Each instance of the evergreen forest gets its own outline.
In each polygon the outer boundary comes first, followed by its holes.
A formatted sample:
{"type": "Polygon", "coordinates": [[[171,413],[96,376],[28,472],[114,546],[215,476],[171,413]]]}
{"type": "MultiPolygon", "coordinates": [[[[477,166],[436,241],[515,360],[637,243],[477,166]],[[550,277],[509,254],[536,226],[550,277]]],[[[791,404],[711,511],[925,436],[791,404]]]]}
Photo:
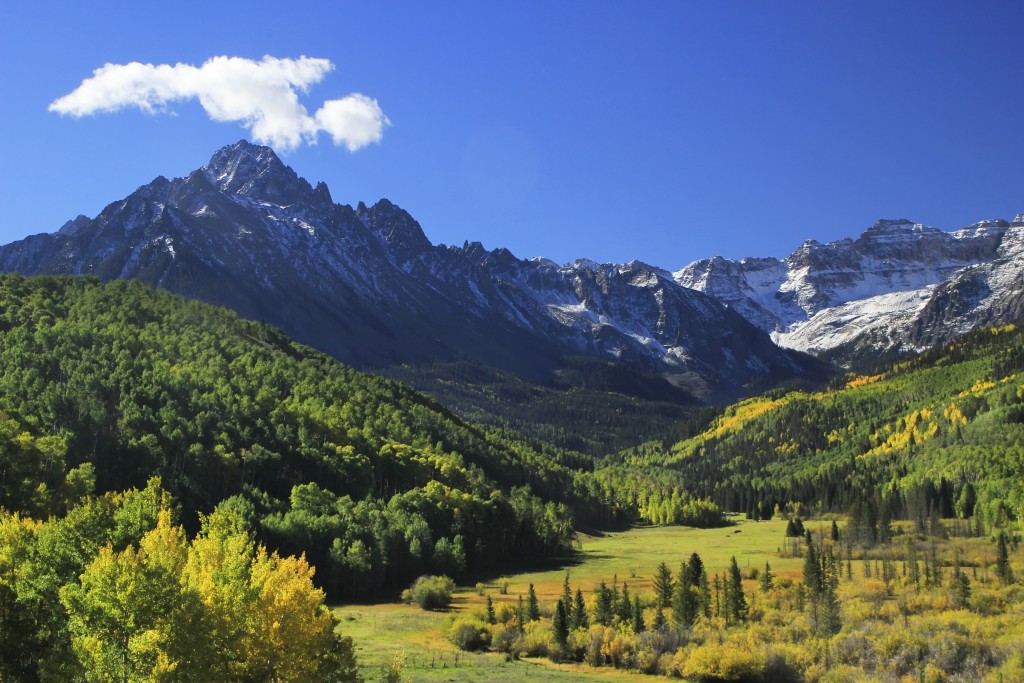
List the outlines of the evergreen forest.
{"type": "Polygon", "coordinates": [[[465,415],[392,379],[359,372],[289,339],[273,327],[130,281],[101,282],[95,278],[0,276],[0,680],[326,681],[363,679],[352,640],[327,605],[406,599],[428,609],[446,608],[458,586],[529,568],[573,561],[579,532],[659,525],[725,528],[737,519],[789,521],[777,556],[801,561],[801,572],[773,576],[771,567],[706,569],[699,553],[668,549],[655,574],[632,588],[613,576],[597,586],[565,585],[559,598],[542,603],[534,593],[452,616],[445,631],[455,647],[701,680],[932,680],[969,680],[1024,672],[1004,646],[974,647],[995,628],[1024,628],[1019,544],[1024,504],[1024,332],[1012,325],[978,330],[951,344],[816,388],[776,389],[721,409],[690,405],[668,385],[655,385],[643,402],[617,391],[635,379],[578,359],[571,371],[592,379],[577,411],[565,403],[572,393],[552,393],[541,426],[529,430],[530,414],[500,407],[517,392],[546,391],[499,375],[470,387],[473,367],[422,369],[422,383],[448,382],[444,395],[492,391],[491,414],[465,415]],[[870,610],[890,610],[888,626],[956,634],[949,661],[907,644],[905,666],[870,664],[886,657],[889,631],[864,628],[870,610]],[[586,438],[574,437],[588,421],[596,426],[586,438]],[[773,637],[793,646],[772,648],[773,637]]]}

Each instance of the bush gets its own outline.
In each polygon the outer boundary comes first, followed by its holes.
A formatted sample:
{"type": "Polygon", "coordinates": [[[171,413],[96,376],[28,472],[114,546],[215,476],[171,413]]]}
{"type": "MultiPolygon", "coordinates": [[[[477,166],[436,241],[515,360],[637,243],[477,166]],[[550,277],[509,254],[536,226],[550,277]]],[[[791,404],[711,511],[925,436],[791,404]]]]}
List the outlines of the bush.
{"type": "Polygon", "coordinates": [[[691,650],[681,670],[682,676],[699,681],[732,681],[757,680],[761,678],[766,663],[763,653],[743,647],[731,642],[720,644],[709,643],[691,650]]]}
{"type": "Polygon", "coordinates": [[[494,649],[498,652],[507,653],[513,656],[513,658],[518,658],[521,653],[521,645],[520,634],[517,628],[513,626],[507,626],[499,625],[492,628],[492,642],[494,649]]]}
{"type": "Polygon", "coordinates": [[[487,648],[491,642],[491,633],[487,624],[480,620],[468,617],[461,617],[454,620],[448,628],[448,640],[461,650],[474,651],[487,648]]]}
{"type": "Polygon", "coordinates": [[[407,604],[415,603],[425,610],[440,609],[448,607],[452,601],[452,594],[455,588],[454,582],[446,576],[420,576],[411,587],[402,592],[402,600],[407,604]]]}
{"type": "Polygon", "coordinates": [[[525,632],[522,639],[522,645],[525,656],[533,657],[544,657],[548,656],[549,648],[552,643],[551,629],[549,624],[539,621],[526,623],[525,632]]]}

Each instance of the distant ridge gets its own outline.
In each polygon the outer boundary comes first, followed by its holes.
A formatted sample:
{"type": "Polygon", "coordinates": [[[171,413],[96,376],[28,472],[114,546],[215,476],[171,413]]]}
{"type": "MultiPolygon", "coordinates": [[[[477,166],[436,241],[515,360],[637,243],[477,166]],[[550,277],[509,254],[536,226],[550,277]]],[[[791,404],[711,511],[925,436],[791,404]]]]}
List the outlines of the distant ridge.
{"type": "Polygon", "coordinates": [[[952,233],[906,220],[881,220],[856,238],[822,244],[811,239],[786,258],[748,258],[738,261],[718,257],[696,261],[673,274],[678,283],[710,295],[739,312],[783,346],[805,351],[842,364],[872,364],[882,356],[922,350],[951,340],[979,326],[1011,322],[1024,317],[1024,214],[1018,214],[1013,221],[985,220],[952,233]]]}

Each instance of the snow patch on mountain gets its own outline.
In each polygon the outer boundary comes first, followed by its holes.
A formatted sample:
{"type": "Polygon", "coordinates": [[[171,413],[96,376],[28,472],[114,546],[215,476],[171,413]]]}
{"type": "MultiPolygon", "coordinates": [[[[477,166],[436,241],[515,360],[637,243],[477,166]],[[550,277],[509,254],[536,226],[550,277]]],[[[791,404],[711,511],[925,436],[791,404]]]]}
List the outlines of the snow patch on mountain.
{"type": "Polygon", "coordinates": [[[678,284],[708,294],[737,311],[785,347],[823,355],[842,349],[855,349],[861,354],[867,346],[882,351],[922,348],[945,336],[937,327],[941,319],[951,334],[959,334],[987,321],[1000,321],[1014,314],[1015,304],[1001,306],[999,302],[1017,287],[1017,265],[1022,259],[1016,218],[1014,223],[991,218],[950,233],[904,219],[879,221],[855,239],[848,238],[825,244],[809,239],[785,259],[748,258],[738,261],[716,257],[693,262],[672,274],[678,284]],[[956,301],[956,316],[936,311],[945,300],[956,301]]]}

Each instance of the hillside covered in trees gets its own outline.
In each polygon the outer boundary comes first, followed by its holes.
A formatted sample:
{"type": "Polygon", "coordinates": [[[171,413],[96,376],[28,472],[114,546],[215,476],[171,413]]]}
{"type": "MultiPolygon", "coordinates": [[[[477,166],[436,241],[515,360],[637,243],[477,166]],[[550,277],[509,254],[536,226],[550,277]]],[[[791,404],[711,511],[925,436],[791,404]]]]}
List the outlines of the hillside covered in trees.
{"type": "Polygon", "coordinates": [[[949,345],[882,368],[867,375],[843,377],[821,392],[776,391],[729,406],[696,435],[673,444],[649,443],[623,453],[620,460],[634,467],[663,466],[681,473],[691,494],[709,497],[724,508],[762,516],[787,502],[798,501],[821,510],[852,513],[855,522],[909,517],[923,523],[930,517],[970,516],[976,512],[990,526],[1024,515],[1024,332],[1012,325],[976,331],[949,345]]]}
{"type": "Polygon", "coordinates": [[[339,598],[361,597],[381,588],[398,588],[426,570],[453,575],[571,552],[574,525],[633,520],[721,523],[719,510],[683,494],[677,474],[655,468],[600,467],[588,456],[464,422],[431,399],[392,381],[355,371],[330,358],[289,340],[273,327],[240,319],[233,313],[130,282],[61,277],[25,278],[13,274],[0,279],[0,437],[3,442],[0,506],[39,518],[64,511],[70,490],[108,492],[143,486],[155,475],[180,504],[185,529],[198,530],[198,513],[207,513],[225,499],[247,519],[261,541],[285,553],[304,553],[318,569],[317,581],[339,598]]]}

